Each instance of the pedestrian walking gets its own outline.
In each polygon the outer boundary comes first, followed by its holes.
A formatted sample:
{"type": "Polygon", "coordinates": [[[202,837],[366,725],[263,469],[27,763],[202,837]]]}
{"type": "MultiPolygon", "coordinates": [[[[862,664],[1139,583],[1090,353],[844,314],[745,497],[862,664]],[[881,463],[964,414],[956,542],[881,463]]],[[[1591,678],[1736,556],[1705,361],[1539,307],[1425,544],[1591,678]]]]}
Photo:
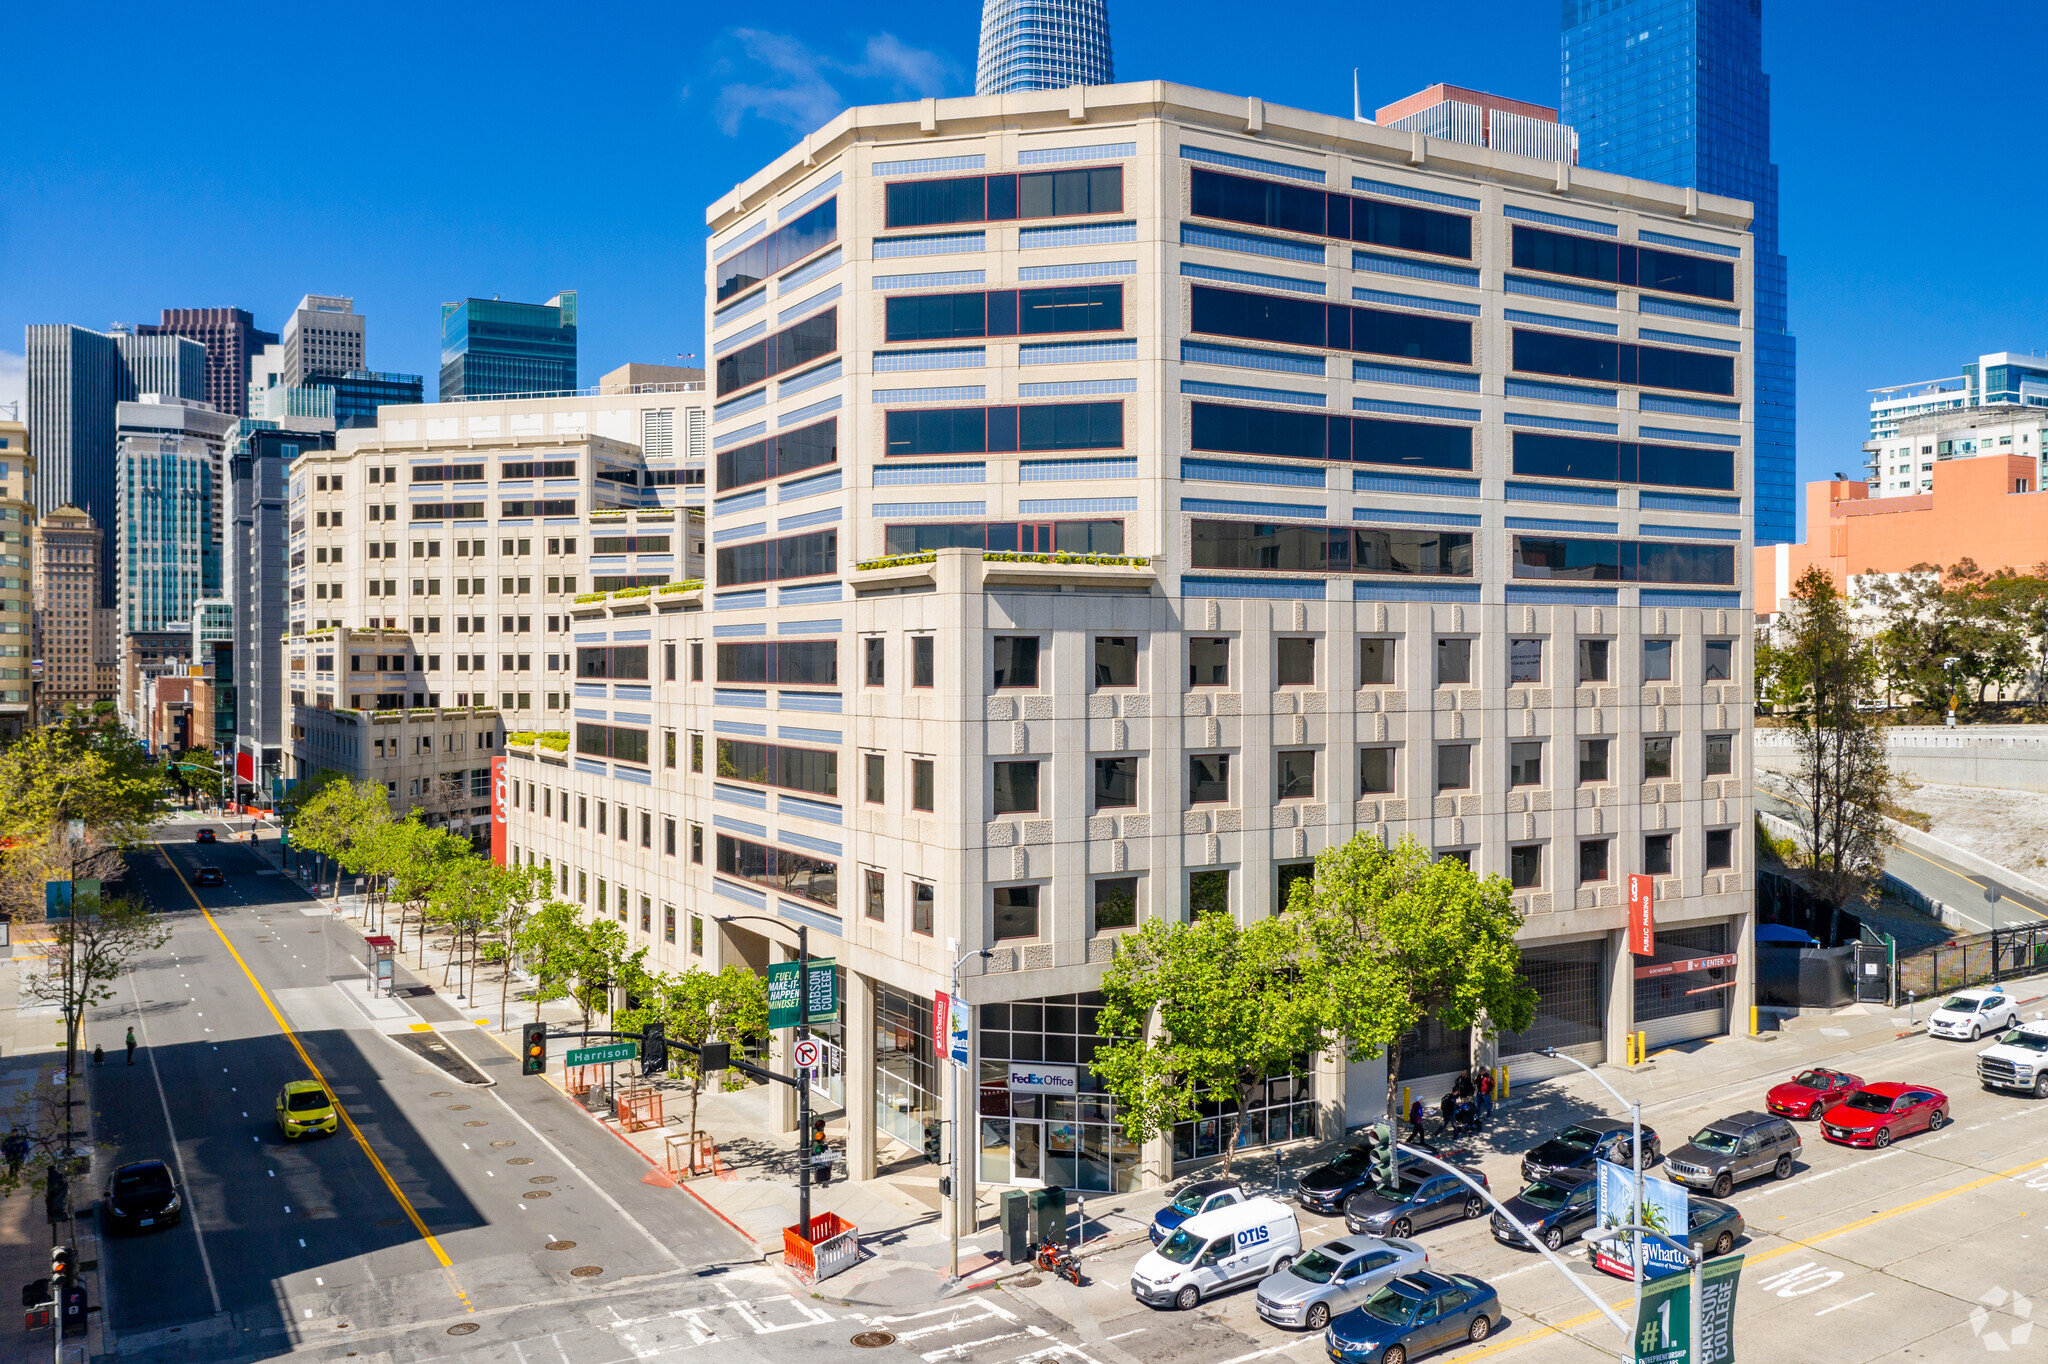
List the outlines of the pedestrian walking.
{"type": "Polygon", "coordinates": [[[133,1027],[131,1026],[127,1029],[125,1042],[127,1055],[127,1064],[132,1066],[137,1043],[133,1027]]]}
{"type": "Polygon", "coordinates": [[[0,1143],[0,1155],[4,1155],[8,1170],[7,1178],[10,1184],[17,1180],[28,1150],[28,1140],[19,1126],[14,1126],[0,1143]]]}
{"type": "Polygon", "coordinates": [[[93,1050],[92,1057],[92,1064],[96,1068],[104,1064],[104,1050],[102,1045],[96,1044],[93,1050]]]}
{"type": "Polygon", "coordinates": [[[1494,1087],[1494,1078],[1491,1069],[1481,1070],[1477,1088],[1477,1101],[1481,1122],[1490,1122],[1494,1111],[1493,1093],[1494,1087]]]}

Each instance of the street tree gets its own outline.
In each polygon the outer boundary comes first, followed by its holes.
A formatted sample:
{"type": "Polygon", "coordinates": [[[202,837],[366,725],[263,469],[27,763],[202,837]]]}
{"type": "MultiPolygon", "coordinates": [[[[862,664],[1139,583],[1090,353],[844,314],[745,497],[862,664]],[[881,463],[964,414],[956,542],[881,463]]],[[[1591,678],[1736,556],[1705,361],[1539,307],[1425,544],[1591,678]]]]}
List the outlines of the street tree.
{"type": "Polygon", "coordinates": [[[1362,833],[1318,854],[1313,875],[1293,883],[1285,916],[1296,921],[1311,960],[1303,973],[1324,1034],[1344,1046],[1349,1061],[1385,1055],[1387,1080],[1385,1113],[1398,1120],[1397,1094],[1404,1040],[1429,1018],[1451,1031],[1480,1027],[1497,1032],[1523,1032],[1533,1021],[1537,995],[1518,974],[1517,934],[1523,921],[1505,877],[1477,877],[1461,859],[1433,856],[1410,836],[1391,849],[1362,833]]]}
{"type": "Polygon", "coordinates": [[[687,1133],[697,1132],[698,1094],[707,1081],[716,1083],[723,1077],[704,1074],[696,1054],[707,1042],[722,1041],[738,1047],[767,1034],[768,1000],[765,979],[744,966],[734,964],[714,973],[695,969],[649,976],[640,1006],[622,1013],[617,1024],[626,1031],[638,1031],[653,1022],[661,1022],[668,1042],[683,1045],[670,1052],[673,1066],[691,1085],[687,1133]]]}
{"type": "Polygon", "coordinates": [[[543,1004],[572,996],[586,950],[584,921],[577,905],[551,900],[522,921],[512,936],[512,948],[533,979],[534,1022],[539,1022],[543,1004]]]}
{"type": "Polygon", "coordinates": [[[1090,1068],[1114,1097],[1126,1138],[1140,1143],[1202,1115],[1205,1104],[1221,1104],[1226,1120],[1222,1150],[1226,1177],[1252,1096],[1271,1074],[1299,1068],[1324,1045],[1324,1011],[1305,985],[1306,946],[1293,919],[1270,917],[1242,927],[1226,912],[1207,912],[1186,923],[1149,920],[1135,933],[1122,936],[1100,986],[1105,1002],[1096,1022],[1103,1041],[1090,1068]]]}
{"type": "Polygon", "coordinates": [[[388,885],[399,902],[397,951],[401,954],[408,921],[419,924],[416,948],[423,969],[428,921],[434,918],[450,928],[457,943],[474,928],[474,917],[449,890],[481,862],[466,836],[423,823],[417,811],[409,811],[404,819],[390,822],[363,851],[370,886],[381,894],[388,885]]]}
{"type": "MultiPolygon", "coordinates": [[[[290,825],[293,841],[303,849],[326,856],[343,871],[355,871],[353,853],[359,844],[370,844],[383,826],[393,822],[383,784],[368,780],[357,782],[344,779],[327,781],[297,804],[290,825]]],[[[342,877],[336,876],[335,899],[339,901],[342,877]]]]}
{"type": "Polygon", "coordinates": [[[50,936],[35,946],[41,965],[23,980],[20,994],[36,1003],[57,1006],[66,1024],[66,1075],[76,1074],[79,1031],[85,1010],[107,1003],[114,997],[114,983],[139,954],[162,947],[171,933],[168,925],[135,899],[86,896],[75,898],[68,917],[49,921],[50,936]]]}
{"type": "Polygon", "coordinates": [[[573,997],[583,1013],[585,1028],[602,1003],[605,1014],[612,1014],[611,999],[613,990],[623,990],[630,995],[644,993],[646,947],[632,948],[624,928],[609,918],[585,921],[574,971],[573,997]]]}
{"type": "Polygon", "coordinates": [[[1815,892],[1836,911],[1860,897],[1881,876],[1884,852],[1893,839],[1882,813],[1892,800],[1892,781],[1884,735],[1876,714],[1878,665],[1875,647],[1855,630],[1844,599],[1825,570],[1815,566],[1798,579],[1778,623],[1778,650],[1784,690],[1790,701],[1785,720],[1799,761],[1791,778],[1766,778],[1767,783],[1785,796],[1800,837],[1808,877],[1815,892]]]}
{"type": "Polygon", "coordinates": [[[88,834],[100,845],[126,849],[142,844],[161,817],[170,791],[164,772],[131,737],[118,730],[53,725],[36,728],[0,750],[0,840],[42,840],[54,831],[70,831],[74,837],[88,834]]]}

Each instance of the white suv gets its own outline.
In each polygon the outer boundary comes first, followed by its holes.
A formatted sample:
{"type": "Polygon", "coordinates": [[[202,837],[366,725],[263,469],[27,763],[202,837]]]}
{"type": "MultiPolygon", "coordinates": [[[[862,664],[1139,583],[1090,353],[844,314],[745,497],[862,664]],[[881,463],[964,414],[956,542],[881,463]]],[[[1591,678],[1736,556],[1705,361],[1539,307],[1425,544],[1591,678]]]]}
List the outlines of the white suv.
{"type": "Polygon", "coordinates": [[[2004,993],[2002,986],[1987,990],[1960,990],[1941,1004],[1928,1018],[1928,1035],[1936,1037],[1962,1038],[1975,1042],[1982,1034],[1995,1032],[2017,1025],[2019,1014],[2017,1001],[2004,993]]]}

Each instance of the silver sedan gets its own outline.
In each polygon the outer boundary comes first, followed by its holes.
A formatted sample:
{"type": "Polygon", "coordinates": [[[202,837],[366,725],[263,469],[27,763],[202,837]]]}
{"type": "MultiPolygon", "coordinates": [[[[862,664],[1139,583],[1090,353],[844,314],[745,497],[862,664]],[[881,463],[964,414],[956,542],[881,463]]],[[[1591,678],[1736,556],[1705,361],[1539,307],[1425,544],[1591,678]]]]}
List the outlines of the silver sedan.
{"type": "Polygon", "coordinates": [[[1387,1282],[1400,1275],[1425,1269],[1429,1256],[1423,1246],[1413,1240],[1354,1235],[1324,1243],[1297,1259],[1291,1266],[1259,1282],[1255,1304],[1260,1317],[1275,1325],[1322,1331],[1333,1317],[1363,1302],[1387,1282]]]}

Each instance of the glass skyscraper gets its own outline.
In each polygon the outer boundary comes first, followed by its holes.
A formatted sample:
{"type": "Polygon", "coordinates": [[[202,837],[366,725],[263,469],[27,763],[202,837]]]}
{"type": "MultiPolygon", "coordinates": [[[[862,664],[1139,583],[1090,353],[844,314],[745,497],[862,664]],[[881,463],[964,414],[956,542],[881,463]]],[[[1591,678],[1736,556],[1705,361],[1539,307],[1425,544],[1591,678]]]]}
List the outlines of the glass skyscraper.
{"type": "Polygon", "coordinates": [[[1787,268],[1780,250],[1778,168],[1770,158],[1770,82],[1761,65],[1762,0],[1562,0],[1560,120],[1579,129],[1581,166],[1750,201],[1754,206],[1754,470],[1755,544],[1796,541],[1796,344],[1787,329],[1787,268]]]}
{"type": "Polygon", "coordinates": [[[1105,0],[985,0],[977,65],[976,94],[983,95],[1114,83],[1114,68],[1105,0]]]}
{"type": "Polygon", "coordinates": [[[472,298],[442,305],[442,341],[439,397],[443,401],[468,397],[573,392],[577,386],[577,324],[575,291],[563,291],[541,305],[472,298]]]}

